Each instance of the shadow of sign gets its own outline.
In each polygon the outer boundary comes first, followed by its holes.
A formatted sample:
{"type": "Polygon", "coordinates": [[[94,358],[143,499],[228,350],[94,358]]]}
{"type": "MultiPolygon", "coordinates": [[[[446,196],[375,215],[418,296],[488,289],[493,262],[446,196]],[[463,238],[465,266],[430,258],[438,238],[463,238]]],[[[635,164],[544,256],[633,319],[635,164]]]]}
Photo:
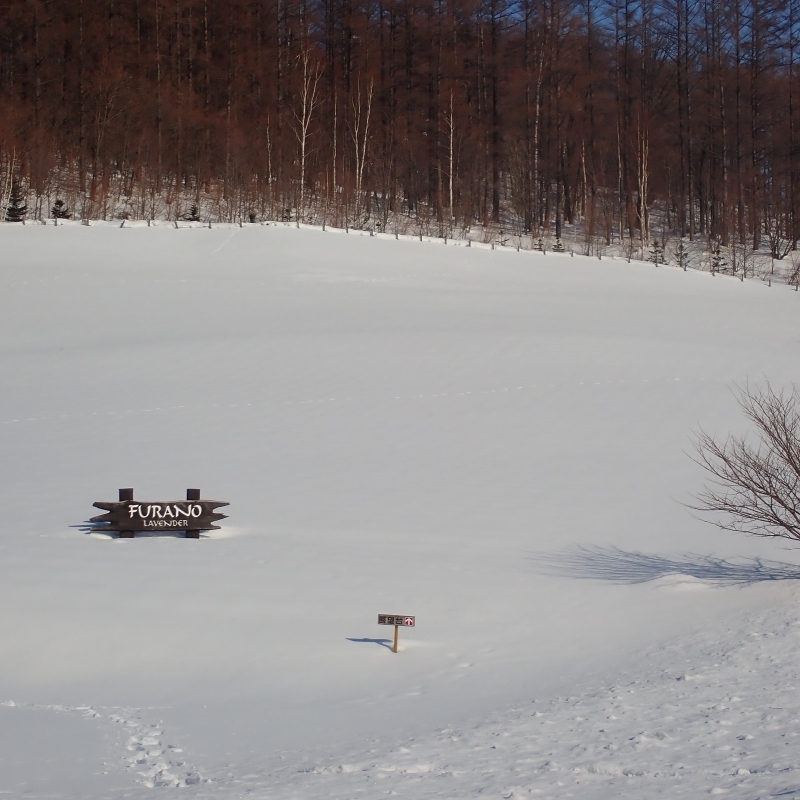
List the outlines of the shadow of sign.
{"type": "MultiPolygon", "coordinates": [[[[87,520],[82,523],[68,526],[71,528],[76,529],[85,534],[98,534],[113,539],[121,538],[120,532],[109,528],[99,528],[97,524],[87,520]]],[[[154,531],[145,531],[137,532],[136,538],[185,538],[185,531],[156,530],[154,531]]],[[[200,538],[208,538],[205,534],[201,533],[200,538]]]]}
{"type": "Polygon", "coordinates": [[[346,637],[347,641],[359,643],[370,643],[379,645],[387,648],[392,650],[392,645],[391,640],[387,639],[363,638],[354,638],[346,637]]]}
{"type": "Polygon", "coordinates": [[[553,576],[607,581],[620,584],[639,584],[672,575],[685,575],[720,586],[742,586],[765,581],[800,580],[800,565],[767,560],[758,558],[730,560],[711,556],[688,553],[677,557],[672,557],[624,550],[613,547],[586,547],[580,546],[556,553],[547,553],[534,557],[542,573],[553,576]]]}

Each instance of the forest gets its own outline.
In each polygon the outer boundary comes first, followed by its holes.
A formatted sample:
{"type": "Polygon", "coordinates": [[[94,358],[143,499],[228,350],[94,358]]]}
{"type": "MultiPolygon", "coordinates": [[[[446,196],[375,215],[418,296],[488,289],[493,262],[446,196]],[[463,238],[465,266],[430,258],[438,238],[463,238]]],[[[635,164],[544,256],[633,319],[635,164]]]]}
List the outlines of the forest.
{"type": "Polygon", "coordinates": [[[763,251],[780,260],[795,250],[800,236],[799,0],[213,0],[1,0],[0,9],[0,191],[7,207],[12,194],[27,201],[29,219],[65,215],[89,219],[202,219],[228,221],[296,220],[380,231],[413,230],[451,237],[473,229],[502,231],[558,244],[568,229],[588,254],[612,245],[642,249],[669,236],[726,248],[746,264],[749,253],[763,251]]]}

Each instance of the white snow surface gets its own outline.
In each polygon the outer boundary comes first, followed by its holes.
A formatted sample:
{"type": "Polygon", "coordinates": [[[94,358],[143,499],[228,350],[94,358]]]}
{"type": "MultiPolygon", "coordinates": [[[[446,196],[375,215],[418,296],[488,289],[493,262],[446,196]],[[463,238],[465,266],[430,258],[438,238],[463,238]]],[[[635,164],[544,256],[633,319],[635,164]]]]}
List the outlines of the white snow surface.
{"type": "Polygon", "coordinates": [[[784,385],[798,379],[800,295],[787,288],[653,265],[270,226],[200,228],[110,224],[0,225],[0,469],[0,798],[319,798],[658,797],[800,798],[799,555],[787,542],[733,536],[694,519],[685,506],[704,476],[689,457],[693,429],[721,434],[746,430],[731,390],[736,383],[784,385]],[[118,488],[132,486],[143,501],[181,499],[188,487],[200,487],[204,498],[231,502],[222,529],[195,541],[168,534],[119,539],[85,531],[93,500],[116,500],[118,488]],[[390,652],[391,628],[377,626],[377,613],[415,614],[418,626],[402,632],[400,654],[390,652]]]}

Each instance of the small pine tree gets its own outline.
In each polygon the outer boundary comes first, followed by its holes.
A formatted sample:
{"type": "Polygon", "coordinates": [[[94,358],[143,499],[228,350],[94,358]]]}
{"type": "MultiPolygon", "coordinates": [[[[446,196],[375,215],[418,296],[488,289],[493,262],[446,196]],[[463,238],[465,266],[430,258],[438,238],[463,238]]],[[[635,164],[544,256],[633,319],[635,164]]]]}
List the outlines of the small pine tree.
{"type": "Polygon", "coordinates": [[[67,219],[71,218],[72,214],[68,209],[64,201],[58,198],[51,209],[51,216],[56,219],[67,219]]]}
{"type": "Polygon", "coordinates": [[[712,274],[723,272],[727,269],[728,266],[720,247],[719,243],[715,243],[711,252],[711,270],[712,274]]]}
{"type": "Polygon", "coordinates": [[[690,264],[690,259],[688,250],[685,246],[683,241],[681,239],[675,251],[675,256],[677,263],[677,265],[685,271],[690,264]]]}
{"type": "Polygon", "coordinates": [[[665,263],[664,252],[663,248],[657,239],[652,242],[651,251],[648,260],[656,266],[665,263]]]}
{"type": "Polygon", "coordinates": [[[199,210],[197,204],[192,204],[189,211],[185,216],[185,220],[195,222],[200,221],[199,210]]]}
{"type": "Polygon", "coordinates": [[[543,251],[545,246],[543,238],[541,234],[540,234],[538,238],[537,242],[534,246],[534,249],[538,251],[543,251]]]}
{"type": "Polygon", "coordinates": [[[24,196],[17,180],[13,179],[8,205],[6,209],[5,221],[9,222],[21,222],[25,219],[28,209],[24,196]]]}
{"type": "Polygon", "coordinates": [[[553,252],[564,252],[565,248],[560,238],[557,238],[552,248],[553,252]]]}

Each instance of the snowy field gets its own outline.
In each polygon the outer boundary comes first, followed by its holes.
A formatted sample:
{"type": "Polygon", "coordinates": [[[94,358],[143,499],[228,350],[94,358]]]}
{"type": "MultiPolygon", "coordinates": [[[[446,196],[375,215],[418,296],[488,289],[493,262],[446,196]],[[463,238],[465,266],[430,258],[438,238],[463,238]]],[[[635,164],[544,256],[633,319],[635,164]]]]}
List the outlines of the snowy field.
{"type": "Polygon", "coordinates": [[[270,226],[183,228],[108,225],[0,226],[0,419],[3,523],[0,535],[0,798],[338,798],[649,798],[660,797],[800,798],[800,552],[783,543],[727,534],[694,519],[682,504],[702,485],[703,475],[687,456],[697,426],[721,434],[744,429],[731,389],[736,382],[796,382],[800,360],[800,295],[788,288],[653,265],[270,226]],[[118,488],[132,486],[141,500],[181,499],[189,486],[231,504],[222,529],[195,541],[166,534],[117,540],[85,529],[95,500],[116,500],[118,488]],[[391,628],[377,626],[377,613],[415,614],[418,627],[402,633],[400,654],[390,652],[391,628]]]}

